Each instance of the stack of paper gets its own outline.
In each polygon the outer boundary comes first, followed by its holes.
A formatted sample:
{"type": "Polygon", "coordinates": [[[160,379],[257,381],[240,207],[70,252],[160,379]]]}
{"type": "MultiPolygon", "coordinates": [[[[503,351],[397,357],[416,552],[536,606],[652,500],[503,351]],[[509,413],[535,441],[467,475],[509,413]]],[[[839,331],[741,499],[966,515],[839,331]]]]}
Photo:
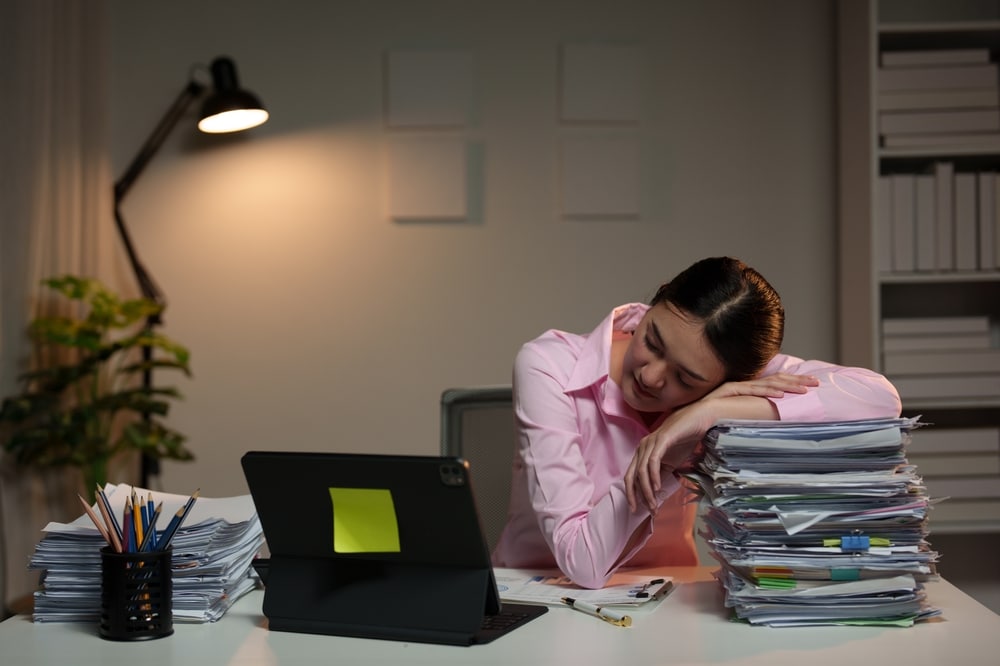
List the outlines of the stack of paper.
{"type": "MultiPolygon", "coordinates": [[[[254,588],[255,584],[251,563],[263,543],[263,535],[251,495],[227,498],[199,498],[172,540],[173,621],[204,622],[218,620],[236,600],[254,588]]],[[[85,515],[68,524],[51,523],[44,528],[45,535],[37,545],[28,568],[41,571],[41,587],[34,595],[34,620],[38,622],[69,621],[98,621],[100,612],[101,574],[101,549],[107,545],[89,518],[85,515]]],[[[134,489],[143,496],[151,492],[154,503],[163,503],[163,514],[172,515],[188,500],[187,496],[134,489]]],[[[133,486],[107,485],[105,491],[113,511],[120,515],[133,486]]]]}
{"type": "Polygon", "coordinates": [[[905,449],[912,429],[920,425],[917,418],[852,421],[815,424],[772,421],[724,421],[711,430],[705,438],[706,453],[696,473],[688,475],[702,489],[706,538],[714,557],[723,565],[719,575],[726,592],[726,603],[742,619],[754,624],[782,626],[826,624],[883,624],[906,625],[940,613],[927,604],[921,581],[935,575],[936,554],[926,541],[928,512],[931,502],[914,467],[906,462],[905,449]]]}

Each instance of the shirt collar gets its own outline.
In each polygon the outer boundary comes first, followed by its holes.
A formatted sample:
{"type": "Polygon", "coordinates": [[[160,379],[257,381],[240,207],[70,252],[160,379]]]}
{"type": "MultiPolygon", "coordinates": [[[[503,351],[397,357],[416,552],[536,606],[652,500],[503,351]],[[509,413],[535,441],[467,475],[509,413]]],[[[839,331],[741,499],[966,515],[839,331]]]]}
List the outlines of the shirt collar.
{"type": "Polygon", "coordinates": [[[612,335],[615,331],[631,332],[635,330],[650,306],[639,303],[630,303],[615,308],[587,337],[566,386],[567,393],[576,391],[605,382],[608,378],[610,362],[612,335]]]}

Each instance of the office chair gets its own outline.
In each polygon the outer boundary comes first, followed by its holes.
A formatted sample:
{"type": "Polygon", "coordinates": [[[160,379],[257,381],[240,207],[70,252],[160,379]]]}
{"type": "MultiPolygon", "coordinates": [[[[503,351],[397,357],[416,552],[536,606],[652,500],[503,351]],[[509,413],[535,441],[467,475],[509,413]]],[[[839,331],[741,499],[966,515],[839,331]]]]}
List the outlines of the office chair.
{"type": "Polygon", "coordinates": [[[441,395],[441,455],[462,457],[469,462],[474,493],[485,539],[491,551],[495,546],[506,520],[510,491],[511,469],[515,441],[512,400],[512,388],[508,385],[446,389],[441,395]]]}
{"type": "MultiPolygon", "coordinates": [[[[512,388],[508,386],[486,386],[480,387],[447,389],[441,395],[441,455],[462,457],[469,461],[472,471],[471,476],[483,531],[491,552],[495,546],[506,520],[510,490],[511,465],[515,440],[512,399],[512,388]]],[[[700,510],[694,530],[699,563],[711,566],[716,563],[699,532],[704,529],[700,510]]]]}

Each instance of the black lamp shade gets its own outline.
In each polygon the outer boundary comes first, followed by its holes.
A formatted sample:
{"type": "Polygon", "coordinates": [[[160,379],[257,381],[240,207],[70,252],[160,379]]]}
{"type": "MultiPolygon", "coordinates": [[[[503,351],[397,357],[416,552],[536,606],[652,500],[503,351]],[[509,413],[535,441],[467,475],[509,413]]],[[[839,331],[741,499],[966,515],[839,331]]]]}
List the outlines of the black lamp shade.
{"type": "Polygon", "coordinates": [[[222,133],[240,131],[262,124],[268,119],[268,113],[258,98],[252,93],[239,88],[235,66],[232,60],[225,58],[217,58],[211,65],[214,90],[203,105],[198,126],[201,131],[208,133],[222,133]]]}

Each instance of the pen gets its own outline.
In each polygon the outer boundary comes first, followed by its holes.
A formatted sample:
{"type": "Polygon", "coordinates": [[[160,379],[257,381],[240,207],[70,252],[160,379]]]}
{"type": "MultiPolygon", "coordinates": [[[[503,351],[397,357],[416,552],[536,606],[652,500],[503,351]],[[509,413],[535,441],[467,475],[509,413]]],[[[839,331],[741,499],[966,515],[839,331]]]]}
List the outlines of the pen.
{"type": "Polygon", "coordinates": [[[625,614],[610,610],[598,605],[591,604],[587,602],[567,597],[562,597],[562,602],[576,609],[602,619],[611,624],[624,627],[630,627],[632,622],[631,617],[625,614]]]}

